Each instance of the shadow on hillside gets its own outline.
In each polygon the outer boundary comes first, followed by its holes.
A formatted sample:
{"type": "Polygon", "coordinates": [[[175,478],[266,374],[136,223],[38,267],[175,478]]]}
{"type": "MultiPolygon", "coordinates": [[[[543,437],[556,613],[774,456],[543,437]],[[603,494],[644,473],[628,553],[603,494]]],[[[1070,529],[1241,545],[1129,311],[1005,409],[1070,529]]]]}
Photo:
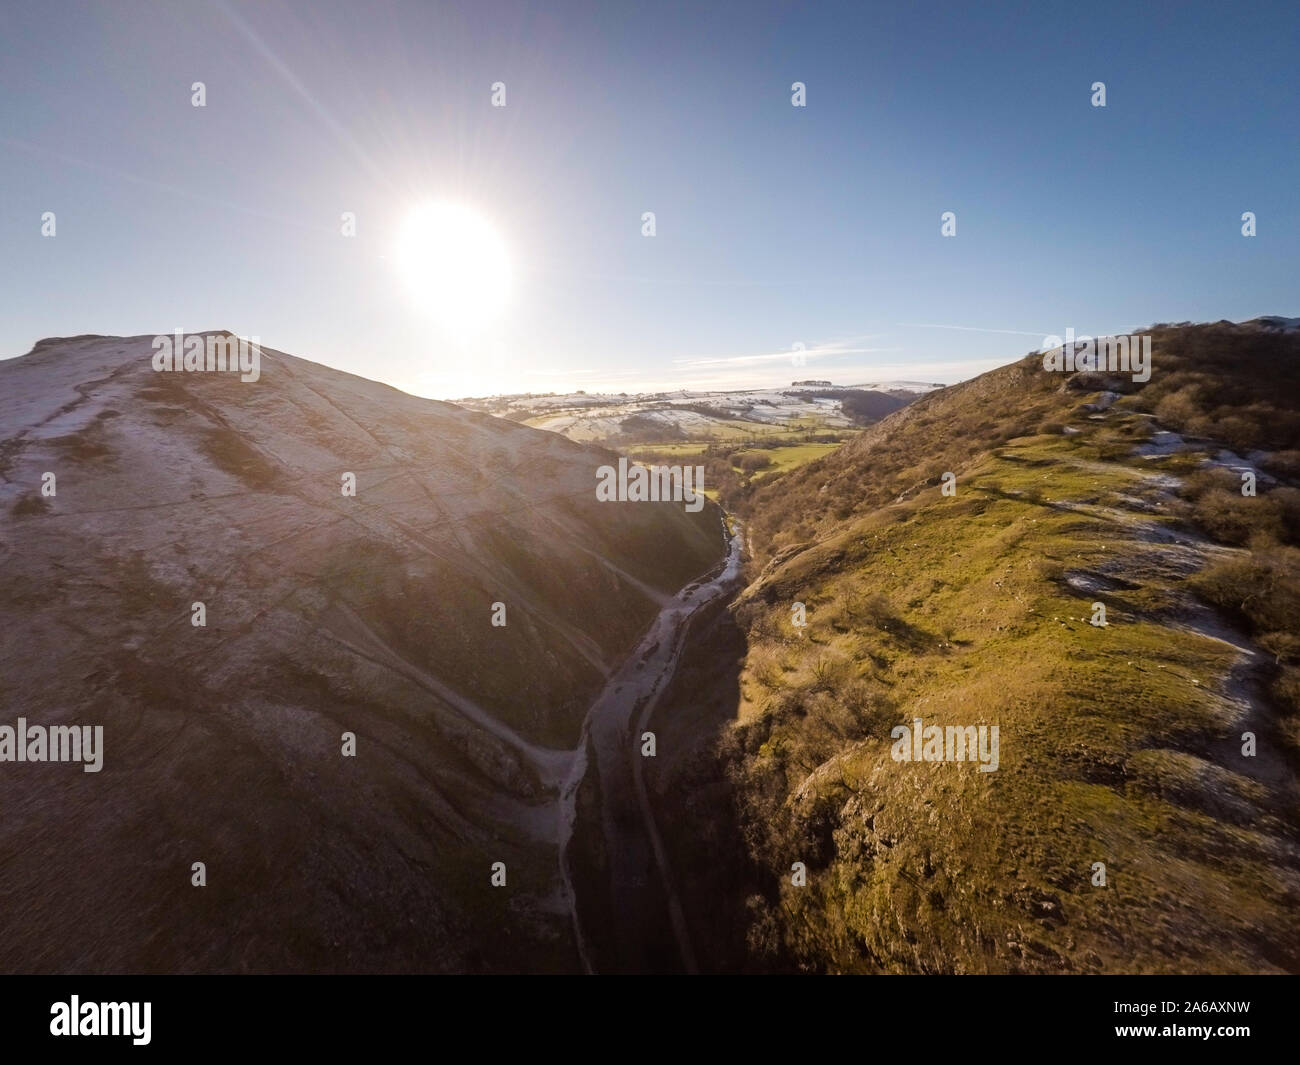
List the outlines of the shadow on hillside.
{"type": "MultiPolygon", "coordinates": [[[[749,647],[725,600],[706,609],[693,622],[679,668],[650,722],[658,738],[658,764],[648,778],[657,819],[669,854],[672,876],[681,900],[696,965],[701,972],[736,971],[744,968],[747,920],[741,902],[752,890],[747,883],[750,864],[736,812],[730,782],[725,778],[717,752],[718,740],[734,719],[740,700],[739,677],[749,647]]],[[[671,942],[673,929],[666,923],[662,935],[671,942]]]]}

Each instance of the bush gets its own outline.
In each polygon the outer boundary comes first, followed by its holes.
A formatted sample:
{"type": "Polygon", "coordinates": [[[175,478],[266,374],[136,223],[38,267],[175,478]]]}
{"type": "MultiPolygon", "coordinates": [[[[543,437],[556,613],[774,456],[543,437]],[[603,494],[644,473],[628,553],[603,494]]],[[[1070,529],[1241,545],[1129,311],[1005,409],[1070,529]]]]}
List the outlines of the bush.
{"type": "Polygon", "coordinates": [[[1251,498],[1216,487],[1196,500],[1193,509],[1194,520],[1215,539],[1228,544],[1245,545],[1256,532],[1276,540],[1282,531],[1275,509],[1257,497],[1251,498]]]}
{"type": "Polygon", "coordinates": [[[739,457],[737,464],[742,471],[749,473],[772,466],[772,458],[766,454],[754,453],[746,453],[739,457]]]}
{"type": "Polygon", "coordinates": [[[1207,568],[1191,580],[1192,586],[1202,597],[1248,626],[1253,634],[1300,632],[1300,549],[1286,546],[1277,546],[1253,551],[1249,556],[1230,559],[1207,568]]]}

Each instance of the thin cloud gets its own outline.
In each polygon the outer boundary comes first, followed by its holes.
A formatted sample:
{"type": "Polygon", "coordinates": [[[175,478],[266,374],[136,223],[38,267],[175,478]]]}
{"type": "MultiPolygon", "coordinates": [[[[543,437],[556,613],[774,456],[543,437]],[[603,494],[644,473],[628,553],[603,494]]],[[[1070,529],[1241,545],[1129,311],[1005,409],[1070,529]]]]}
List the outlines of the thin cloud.
{"type": "Polygon", "coordinates": [[[740,367],[790,359],[793,365],[799,365],[795,360],[825,359],[846,355],[901,351],[896,347],[871,347],[849,346],[855,341],[868,340],[879,334],[874,334],[836,341],[824,342],[800,348],[793,347],[781,351],[742,355],[703,355],[672,359],[673,364],[687,368],[734,366],[740,367]]]}
{"type": "Polygon", "coordinates": [[[1030,336],[1042,338],[1051,334],[1044,332],[1036,332],[1016,330],[929,323],[898,323],[898,327],[913,328],[926,328],[1001,334],[1030,336]]]}

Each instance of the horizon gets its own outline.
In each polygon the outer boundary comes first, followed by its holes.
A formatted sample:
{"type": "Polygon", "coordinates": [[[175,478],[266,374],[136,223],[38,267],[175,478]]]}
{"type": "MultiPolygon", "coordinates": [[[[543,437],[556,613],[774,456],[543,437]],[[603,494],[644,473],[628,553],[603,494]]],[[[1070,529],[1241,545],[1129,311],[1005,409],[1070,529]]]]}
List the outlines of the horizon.
{"type": "MultiPolygon", "coordinates": [[[[37,346],[82,338],[123,339],[170,338],[177,332],[195,336],[228,335],[254,344],[258,350],[270,350],[388,385],[409,395],[453,403],[499,398],[550,397],[581,395],[596,397],[642,397],[654,395],[740,393],[779,391],[808,386],[807,382],[814,381],[821,386],[847,390],[888,388],[894,386],[950,387],[1060,346],[1061,337],[1046,335],[1043,343],[1018,355],[979,361],[979,367],[968,366],[969,374],[942,380],[903,377],[903,372],[916,367],[883,365],[875,367],[876,375],[873,379],[843,380],[803,377],[797,380],[783,379],[791,376],[776,374],[760,383],[739,384],[732,380],[723,387],[666,383],[636,387],[598,387],[540,390],[497,391],[489,393],[437,396],[426,395],[345,366],[334,366],[303,354],[265,343],[260,337],[238,334],[228,328],[176,330],[171,333],[110,334],[92,333],[38,338],[28,351],[12,355],[0,355],[0,363],[34,353],[37,346]]],[[[1249,322],[1273,319],[1296,329],[1300,316],[1262,314],[1228,324],[1242,325],[1249,322]]],[[[1136,330],[1136,335],[1159,326],[1220,324],[1230,320],[1220,319],[1216,322],[1152,322],[1136,330]]],[[[1135,335],[1133,330],[1123,333],[1074,334],[1071,329],[1066,340],[1084,341],[1118,335],[1135,335]]],[[[926,368],[937,370],[935,377],[943,376],[944,364],[930,364],[926,368]]],[[[790,366],[795,373],[808,367],[790,366]]]]}

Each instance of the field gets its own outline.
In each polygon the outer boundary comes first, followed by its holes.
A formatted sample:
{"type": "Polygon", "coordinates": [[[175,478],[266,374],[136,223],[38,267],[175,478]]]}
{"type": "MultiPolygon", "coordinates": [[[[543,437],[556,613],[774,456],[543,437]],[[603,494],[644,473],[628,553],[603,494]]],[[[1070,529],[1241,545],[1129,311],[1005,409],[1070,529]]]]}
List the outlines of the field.
{"type": "Polygon", "coordinates": [[[748,449],[737,453],[735,457],[739,458],[747,454],[768,454],[771,459],[771,465],[755,471],[753,477],[758,480],[794,469],[830,453],[839,447],[840,443],[815,443],[793,444],[766,452],[758,452],[748,449]]]}

